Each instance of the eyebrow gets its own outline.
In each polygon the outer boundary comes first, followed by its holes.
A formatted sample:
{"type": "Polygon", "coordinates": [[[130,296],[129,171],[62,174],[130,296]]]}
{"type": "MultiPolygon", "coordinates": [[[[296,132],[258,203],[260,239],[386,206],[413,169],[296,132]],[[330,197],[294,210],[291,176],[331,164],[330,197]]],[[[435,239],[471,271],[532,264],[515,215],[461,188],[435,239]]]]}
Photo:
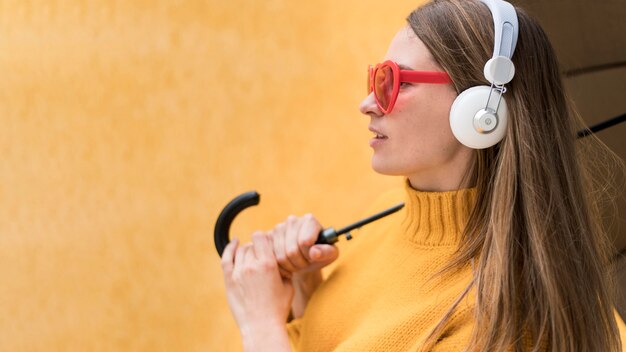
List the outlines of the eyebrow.
{"type": "Polygon", "coordinates": [[[398,67],[402,70],[414,70],[414,69],[408,66],[402,64],[398,64],[398,67]]]}

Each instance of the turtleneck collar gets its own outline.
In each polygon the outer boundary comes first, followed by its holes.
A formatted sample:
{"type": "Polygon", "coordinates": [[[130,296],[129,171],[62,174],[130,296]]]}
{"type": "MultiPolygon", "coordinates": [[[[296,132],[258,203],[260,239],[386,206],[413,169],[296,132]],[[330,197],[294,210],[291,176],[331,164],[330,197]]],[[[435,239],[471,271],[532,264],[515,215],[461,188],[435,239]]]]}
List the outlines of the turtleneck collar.
{"type": "Polygon", "coordinates": [[[407,239],[416,244],[427,246],[446,246],[457,245],[460,241],[462,232],[466,224],[476,198],[476,188],[471,188],[441,192],[424,192],[412,188],[407,178],[405,184],[406,195],[405,210],[406,215],[402,223],[403,232],[407,239]]]}

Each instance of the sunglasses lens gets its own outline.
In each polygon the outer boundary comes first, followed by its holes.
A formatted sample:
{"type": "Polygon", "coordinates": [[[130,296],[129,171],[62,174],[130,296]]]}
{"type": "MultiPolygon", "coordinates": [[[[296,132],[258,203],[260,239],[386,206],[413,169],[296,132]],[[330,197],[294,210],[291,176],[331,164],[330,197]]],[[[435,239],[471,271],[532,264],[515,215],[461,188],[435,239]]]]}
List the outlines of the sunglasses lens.
{"type": "Polygon", "coordinates": [[[375,74],[374,81],[374,87],[375,95],[377,99],[383,110],[387,110],[390,102],[393,90],[393,72],[391,66],[383,66],[378,69],[375,74]]]}

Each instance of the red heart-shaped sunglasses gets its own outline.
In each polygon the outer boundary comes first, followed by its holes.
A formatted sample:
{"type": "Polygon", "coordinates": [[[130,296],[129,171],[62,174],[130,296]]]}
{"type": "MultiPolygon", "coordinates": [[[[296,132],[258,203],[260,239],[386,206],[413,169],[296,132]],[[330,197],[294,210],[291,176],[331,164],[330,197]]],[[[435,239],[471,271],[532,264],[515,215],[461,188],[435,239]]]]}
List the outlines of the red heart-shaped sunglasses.
{"type": "Polygon", "coordinates": [[[398,96],[401,82],[444,84],[452,82],[447,72],[418,71],[410,70],[401,70],[396,62],[388,60],[373,67],[370,65],[368,71],[368,95],[374,90],[374,96],[378,106],[385,115],[391,112],[398,96]]]}

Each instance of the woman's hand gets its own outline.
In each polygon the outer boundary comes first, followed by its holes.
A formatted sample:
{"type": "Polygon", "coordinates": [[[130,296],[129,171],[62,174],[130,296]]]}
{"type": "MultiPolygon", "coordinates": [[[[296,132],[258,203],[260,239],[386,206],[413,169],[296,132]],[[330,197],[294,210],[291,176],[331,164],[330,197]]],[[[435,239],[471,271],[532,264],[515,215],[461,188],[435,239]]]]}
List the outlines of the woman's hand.
{"type": "Polygon", "coordinates": [[[322,228],[319,223],[310,213],[302,217],[289,216],[285,222],[277,225],[272,232],[274,252],[282,277],[286,279],[291,278],[295,289],[295,294],[292,305],[293,318],[301,318],[310,298],[322,281],[321,268],[336,260],[339,254],[337,247],[333,245],[322,244],[314,245],[322,228]]]}
{"type": "Polygon", "coordinates": [[[272,238],[261,232],[255,232],[252,237],[253,242],[239,247],[236,239],[230,242],[224,250],[221,261],[226,285],[228,303],[242,334],[244,349],[248,351],[254,351],[269,350],[275,351],[289,350],[289,344],[286,332],[285,325],[294,293],[294,289],[290,280],[281,277],[273,251],[272,238]]]}
{"type": "Polygon", "coordinates": [[[289,216],[286,221],[277,225],[272,232],[274,253],[282,276],[289,279],[294,273],[303,274],[318,272],[322,268],[336,260],[339,254],[337,247],[333,245],[315,243],[322,228],[318,221],[310,214],[301,217],[289,216]]]}

